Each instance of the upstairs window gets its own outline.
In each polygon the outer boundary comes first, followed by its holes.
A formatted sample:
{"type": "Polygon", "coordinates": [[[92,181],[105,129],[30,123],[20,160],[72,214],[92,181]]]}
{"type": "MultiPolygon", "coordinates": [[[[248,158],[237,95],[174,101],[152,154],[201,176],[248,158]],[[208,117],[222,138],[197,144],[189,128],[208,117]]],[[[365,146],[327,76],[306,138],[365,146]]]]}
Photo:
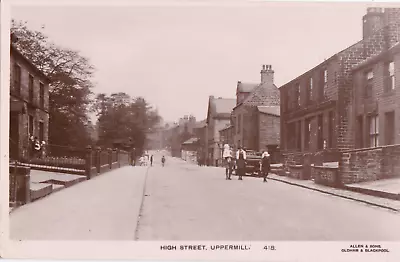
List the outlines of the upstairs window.
{"type": "Polygon", "coordinates": [[[14,84],[14,89],[17,95],[21,95],[21,68],[18,64],[14,64],[14,74],[13,78],[14,84]]]}
{"type": "Polygon", "coordinates": [[[386,80],[385,87],[385,91],[387,92],[395,89],[395,76],[394,63],[393,61],[388,63],[385,66],[385,71],[386,77],[385,82],[386,80]]]}
{"type": "Polygon", "coordinates": [[[34,79],[32,75],[29,75],[29,87],[28,85],[29,91],[29,102],[33,102],[34,92],[34,79]]]}
{"type": "Polygon", "coordinates": [[[313,84],[313,79],[311,76],[309,80],[308,93],[307,91],[308,95],[308,100],[309,102],[312,101],[313,84]]]}
{"type": "Polygon", "coordinates": [[[296,84],[295,89],[295,97],[294,102],[295,100],[295,106],[296,108],[300,106],[300,84],[296,84]]]}
{"type": "Polygon", "coordinates": [[[40,83],[40,106],[43,110],[44,108],[44,103],[45,91],[44,84],[42,83],[40,83]]]}
{"type": "Polygon", "coordinates": [[[365,73],[365,84],[364,93],[365,97],[370,97],[372,96],[373,82],[373,76],[374,78],[373,72],[374,71],[370,70],[365,73]]]}
{"type": "Polygon", "coordinates": [[[237,124],[238,129],[237,130],[237,134],[240,134],[241,130],[241,114],[239,114],[237,120],[238,123],[237,124]]]}
{"type": "Polygon", "coordinates": [[[329,70],[325,69],[323,71],[323,93],[322,91],[323,97],[325,97],[327,93],[328,79],[328,71],[329,70]]]}

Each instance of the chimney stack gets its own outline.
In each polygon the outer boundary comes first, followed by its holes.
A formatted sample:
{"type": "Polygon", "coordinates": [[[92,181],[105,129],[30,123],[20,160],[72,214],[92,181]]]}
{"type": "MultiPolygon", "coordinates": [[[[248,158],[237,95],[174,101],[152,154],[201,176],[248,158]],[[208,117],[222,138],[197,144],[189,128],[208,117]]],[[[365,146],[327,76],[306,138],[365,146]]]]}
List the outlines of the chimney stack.
{"type": "Polygon", "coordinates": [[[274,72],[271,65],[263,65],[261,72],[261,84],[273,84],[274,82],[274,72]]]}
{"type": "Polygon", "coordinates": [[[367,14],[363,16],[363,39],[365,39],[369,37],[376,31],[384,27],[385,21],[384,12],[384,8],[378,8],[374,7],[376,8],[367,8],[367,14]]]}

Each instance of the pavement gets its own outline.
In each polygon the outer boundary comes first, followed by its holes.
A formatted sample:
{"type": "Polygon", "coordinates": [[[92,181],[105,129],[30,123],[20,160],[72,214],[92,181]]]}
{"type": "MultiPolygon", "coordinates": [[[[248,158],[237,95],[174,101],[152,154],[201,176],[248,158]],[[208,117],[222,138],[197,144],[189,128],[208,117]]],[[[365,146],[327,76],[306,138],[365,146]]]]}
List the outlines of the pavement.
{"type": "MultiPolygon", "coordinates": [[[[277,181],[300,187],[335,196],[348,199],[375,206],[398,212],[400,212],[400,201],[374,196],[377,194],[366,194],[358,192],[354,192],[349,190],[335,188],[314,183],[312,180],[301,180],[288,177],[284,176],[279,176],[275,174],[271,174],[267,177],[271,180],[277,181]]],[[[348,187],[353,187],[353,190],[363,186],[363,183],[359,183],[361,184],[348,185],[348,187]]],[[[381,190],[387,190],[385,188],[381,190]]]]}
{"type": "Polygon", "coordinates": [[[37,201],[25,205],[14,210],[10,215],[10,238],[18,240],[133,240],[142,199],[147,168],[127,166],[106,173],[50,195],[37,201]]]}

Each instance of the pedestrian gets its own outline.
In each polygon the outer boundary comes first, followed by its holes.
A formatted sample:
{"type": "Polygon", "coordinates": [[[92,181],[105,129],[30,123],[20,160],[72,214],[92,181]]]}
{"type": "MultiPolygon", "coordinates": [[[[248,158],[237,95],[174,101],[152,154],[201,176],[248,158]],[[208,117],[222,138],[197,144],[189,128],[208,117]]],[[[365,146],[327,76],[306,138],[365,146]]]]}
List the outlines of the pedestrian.
{"type": "Polygon", "coordinates": [[[150,159],[151,167],[153,164],[153,155],[151,155],[150,159]]]}
{"type": "Polygon", "coordinates": [[[236,156],[237,162],[236,160],[237,167],[237,171],[239,178],[239,180],[242,180],[242,176],[245,174],[246,162],[246,153],[240,145],[236,154],[236,156]]]}
{"type": "Polygon", "coordinates": [[[269,154],[267,149],[263,152],[261,162],[261,171],[263,178],[263,182],[267,182],[267,180],[266,179],[270,170],[270,154],[269,154]]]}
{"type": "Polygon", "coordinates": [[[233,165],[232,156],[232,151],[229,145],[225,143],[223,153],[224,162],[226,173],[226,178],[227,180],[231,180],[232,169],[233,165]]]}
{"type": "Polygon", "coordinates": [[[165,156],[162,156],[161,162],[162,160],[162,166],[164,167],[166,159],[165,160],[165,156]]]}

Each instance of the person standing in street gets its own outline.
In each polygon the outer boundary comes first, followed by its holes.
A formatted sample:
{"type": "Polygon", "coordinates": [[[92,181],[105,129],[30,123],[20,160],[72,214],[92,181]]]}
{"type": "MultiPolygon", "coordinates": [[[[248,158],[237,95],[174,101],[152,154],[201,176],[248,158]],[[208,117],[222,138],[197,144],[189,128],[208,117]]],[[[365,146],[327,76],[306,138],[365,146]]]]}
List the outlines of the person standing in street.
{"type": "Polygon", "coordinates": [[[246,160],[246,153],[240,145],[236,154],[236,156],[237,162],[236,160],[237,166],[237,170],[239,178],[239,180],[242,180],[242,176],[245,174],[246,160]]]}
{"type": "Polygon", "coordinates": [[[162,156],[161,162],[162,160],[162,166],[164,167],[166,159],[165,160],[165,156],[162,156]]]}
{"type": "Polygon", "coordinates": [[[270,170],[270,156],[268,152],[268,150],[265,150],[262,155],[261,162],[261,171],[263,178],[263,182],[267,182],[267,180],[266,179],[270,170]]]}
{"type": "Polygon", "coordinates": [[[153,155],[151,155],[150,160],[151,167],[153,164],[153,155]]]}
{"type": "Polygon", "coordinates": [[[231,180],[232,169],[233,165],[232,155],[232,151],[229,145],[227,144],[224,145],[223,155],[224,163],[226,171],[226,178],[227,180],[231,180]]]}

